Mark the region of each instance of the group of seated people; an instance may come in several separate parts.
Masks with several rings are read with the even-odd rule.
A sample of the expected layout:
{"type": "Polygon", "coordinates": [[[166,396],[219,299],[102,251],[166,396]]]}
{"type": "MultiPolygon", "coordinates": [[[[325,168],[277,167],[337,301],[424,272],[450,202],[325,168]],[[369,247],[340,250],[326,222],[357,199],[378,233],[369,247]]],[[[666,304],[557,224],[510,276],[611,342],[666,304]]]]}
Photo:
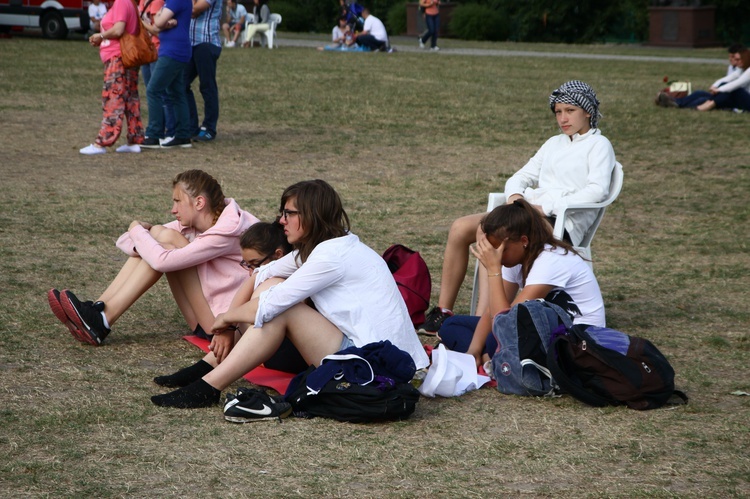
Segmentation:
{"type": "Polygon", "coordinates": [[[228,48],[235,47],[242,34],[242,47],[252,47],[254,36],[259,33],[265,33],[271,28],[269,21],[271,13],[268,4],[268,0],[254,0],[253,12],[249,14],[246,8],[236,0],[227,0],[226,14],[224,23],[222,25],[222,30],[225,40],[224,46],[228,48]]]}
{"type": "MultiPolygon", "coordinates": [[[[171,188],[173,222],[159,226],[135,219],[116,244],[129,257],[118,274],[96,301],[84,301],[68,289],[50,289],[47,297],[53,313],[80,342],[101,346],[122,314],[164,275],[183,317],[194,334],[210,337],[210,352],[199,362],[153,381],[176,390],[151,397],[155,405],[182,408],[208,407],[219,403],[222,390],[262,363],[295,373],[340,350],[387,340],[411,357],[417,369],[427,368],[430,362],[389,269],[383,258],[355,235],[338,193],[324,180],[301,181],[287,187],[281,195],[277,220],[264,224],[225,195],[214,177],[198,169],[177,174],[171,188]]],[[[598,130],[599,102],[592,87],[576,79],[563,84],[550,95],[548,104],[562,133],[549,139],[519,172],[506,182],[507,203],[489,212],[461,218],[452,225],[445,254],[439,306],[432,310],[422,331],[438,334],[448,347],[474,355],[478,366],[495,352],[490,333],[492,317],[525,300],[543,298],[555,290],[565,291],[581,310],[574,322],[605,326],[604,301],[591,268],[573,249],[589,219],[570,217],[564,242],[553,237],[551,221],[560,206],[573,201],[601,201],[607,194],[616,159],[611,144],[598,130]],[[451,310],[466,269],[469,250],[480,260],[486,272],[486,297],[478,317],[456,317],[451,310]]]]}
{"type": "Polygon", "coordinates": [[[382,21],[371,13],[369,9],[354,2],[348,3],[344,0],[340,0],[340,9],[338,23],[333,29],[331,43],[317,50],[338,51],[383,51],[390,50],[388,37],[386,29],[382,21]]]}
{"type": "Polygon", "coordinates": [[[750,111],[750,50],[740,44],[735,44],[729,47],[729,66],[726,75],[713,83],[707,91],[700,90],[681,97],[675,97],[667,91],[658,92],[655,102],[658,106],[694,109],[701,111],[709,111],[715,109],[721,109],[743,111],[750,111]]]}

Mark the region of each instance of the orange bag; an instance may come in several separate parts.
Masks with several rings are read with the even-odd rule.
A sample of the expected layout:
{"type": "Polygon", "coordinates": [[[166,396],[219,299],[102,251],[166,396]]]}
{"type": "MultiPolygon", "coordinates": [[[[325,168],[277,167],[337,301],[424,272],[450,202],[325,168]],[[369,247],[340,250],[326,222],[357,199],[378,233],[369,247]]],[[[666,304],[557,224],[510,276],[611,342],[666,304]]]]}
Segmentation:
{"type": "MultiPolygon", "coordinates": [[[[152,63],[158,59],[158,52],[151,38],[151,34],[147,31],[143,25],[143,21],[139,19],[138,32],[134,36],[125,30],[120,38],[120,45],[123,64],[125,68],[139,67],[143,65],[152,63]]],[[[138,14],[138,7],[134,0],[134,5],[138,14]]]]}

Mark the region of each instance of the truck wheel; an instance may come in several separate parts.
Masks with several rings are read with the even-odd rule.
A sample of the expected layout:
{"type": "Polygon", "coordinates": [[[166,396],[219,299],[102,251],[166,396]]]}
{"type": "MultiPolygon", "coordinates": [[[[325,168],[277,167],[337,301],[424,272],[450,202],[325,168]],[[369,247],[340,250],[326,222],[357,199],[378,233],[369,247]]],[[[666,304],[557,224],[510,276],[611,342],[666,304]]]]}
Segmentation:
{"type": "Polygon", "coordinates": [[[68,29],[61,14],[53,11],[54,12],[49,12],[43,16],[40,22],[44,38],[52,39],[62,39],[66,37],[68,33],[68,29]]]}

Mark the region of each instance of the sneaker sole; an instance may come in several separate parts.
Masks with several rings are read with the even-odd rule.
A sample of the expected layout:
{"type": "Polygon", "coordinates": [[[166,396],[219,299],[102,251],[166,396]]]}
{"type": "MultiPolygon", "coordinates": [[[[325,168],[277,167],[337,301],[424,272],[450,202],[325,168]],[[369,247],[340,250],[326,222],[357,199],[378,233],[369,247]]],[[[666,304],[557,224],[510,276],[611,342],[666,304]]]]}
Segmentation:
{"type": "Polygon", "coordinates": [[[291,406],[290,408],[277,416],[258,417],[254,418],[250,418],[235,416],[224,416],[225,420],[230,422],[237,423],[249,423],[259,421],[265,421],[278,420],[283,419],[289,416],[292,412],[291,406]]]}
{"type": "Polygon", "coordinates": [[[70,320],[78,329],[82,334],[83,341],[95,346],[99,346],[102,342],[96,336],[91,333],[80,316],[76,308],[68,298],[64,290],[61,294],[60,303],[67,316],[70,320]]]}
{"type": "Polygon", "coordinates": [[[65,325],[75,339],[83,343],[89,343],[86,338],[87,336],[79,330],[77,326],[71,321],[65,312],[59,299],[54,289],[50,289],[47,294],[48,300],[51,310],[57,319],[65,325]]]}
{"type": "Polygon", "coordinates": [[[415,332],[420,335],[429,336],[433,337],[437,336],[437,332],[435,332],[427,331],[423,329],[420,329],[415,332]]]}
{"type": "Polygon", "coordinates": [[[158,146],[162,149],[168,149],[185,148],[189,148],[193,147],[192,144],[179,144],[181,145],[167,146],[164,145],[158,146]]]}

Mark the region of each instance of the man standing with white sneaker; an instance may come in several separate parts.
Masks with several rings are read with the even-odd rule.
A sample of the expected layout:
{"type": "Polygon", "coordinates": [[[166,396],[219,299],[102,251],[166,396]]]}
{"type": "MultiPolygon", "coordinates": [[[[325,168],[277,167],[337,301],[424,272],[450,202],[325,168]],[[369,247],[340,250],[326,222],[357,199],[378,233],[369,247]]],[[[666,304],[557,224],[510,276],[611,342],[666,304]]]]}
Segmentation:
{"type": "Polygon", "coordinates": [[[190,35],[192,47],[192,56],[184,75],[189,113],[189,127],[193,140],[204,142],[213,140],[216,136],[219,113],[219,101],[218,86],[216,80],[216,72],[217,62],[221,54],[220,21],[222,10],[222,0],[193,0],[192,20],[190,24],[190,35]],[[204,119],[199,128],[197,107],[191,85],[195,78],[199,78],[199,87],[204,103],[204,119]]]}

